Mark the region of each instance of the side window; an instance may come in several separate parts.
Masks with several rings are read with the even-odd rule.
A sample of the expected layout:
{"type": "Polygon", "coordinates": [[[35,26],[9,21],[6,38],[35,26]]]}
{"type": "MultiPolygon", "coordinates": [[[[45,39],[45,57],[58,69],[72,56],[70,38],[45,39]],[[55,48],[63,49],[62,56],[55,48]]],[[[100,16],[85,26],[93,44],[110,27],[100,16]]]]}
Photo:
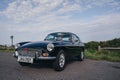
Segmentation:
{"type": "Polygon", "coordinates": [[[74,44],[76,44],[80,43],[80,41],[78,37],[77,36],[73,34],[72,40],[74,44]]]}

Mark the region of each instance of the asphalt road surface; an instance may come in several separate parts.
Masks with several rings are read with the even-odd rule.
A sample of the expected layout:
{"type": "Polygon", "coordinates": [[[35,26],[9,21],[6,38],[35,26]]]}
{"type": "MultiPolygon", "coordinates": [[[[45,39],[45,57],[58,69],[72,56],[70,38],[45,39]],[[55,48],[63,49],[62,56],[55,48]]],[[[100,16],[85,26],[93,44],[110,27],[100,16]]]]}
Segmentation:
{"type": "Polygon", "coordinates": [[[12,57],[12,53],[10,53],[0,52],[0,80],[120,80],[120,62],[112,62],[104,61],[100,61],[85,59],[85,60],[81,62],[77,61],[72,61],[68,63],[64,71],[60,72],[56,72],[51,66],[51,64],[44,63],[36,64],[35,64],[28,66],[23,67],[19,65],[16,59],[12,57]]]}

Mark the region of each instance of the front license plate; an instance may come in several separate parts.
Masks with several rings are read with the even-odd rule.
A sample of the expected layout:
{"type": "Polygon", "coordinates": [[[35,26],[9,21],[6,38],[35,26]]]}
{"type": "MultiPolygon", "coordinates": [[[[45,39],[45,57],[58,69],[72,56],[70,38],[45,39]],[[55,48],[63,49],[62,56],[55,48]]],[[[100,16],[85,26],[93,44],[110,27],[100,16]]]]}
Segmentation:
{"type": "Polygon", "coordinates": [[[31,57],[22,56],[18,56],[18,61],[20,62],[33,63],[33,58],[31,57]]]}

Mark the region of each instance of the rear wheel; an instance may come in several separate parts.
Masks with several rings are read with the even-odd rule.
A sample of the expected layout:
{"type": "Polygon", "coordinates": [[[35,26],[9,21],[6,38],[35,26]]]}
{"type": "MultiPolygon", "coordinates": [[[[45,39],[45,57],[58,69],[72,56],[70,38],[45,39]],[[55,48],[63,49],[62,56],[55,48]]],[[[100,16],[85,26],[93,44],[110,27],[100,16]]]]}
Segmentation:
{"type": "Polygon", "coordinates": [[[29,63],[20,62],[18,63],[22,66],[29,66],[31,64],[29,63]]]}
{"type": "Polygon", "coordinates": [[[85,51],[81,50],[80,55],[79,54],[78,59],[79,61],[83,61],[84,59],[84,52],[85,51]]]}
{"type": "Polygon", "coordinates": [[[53,66],[56,71],[60,71],[64,70],[66,62],[64,51],[60,51],[58,54],[56,59],[54,63],[53,62],[53,66]]]}

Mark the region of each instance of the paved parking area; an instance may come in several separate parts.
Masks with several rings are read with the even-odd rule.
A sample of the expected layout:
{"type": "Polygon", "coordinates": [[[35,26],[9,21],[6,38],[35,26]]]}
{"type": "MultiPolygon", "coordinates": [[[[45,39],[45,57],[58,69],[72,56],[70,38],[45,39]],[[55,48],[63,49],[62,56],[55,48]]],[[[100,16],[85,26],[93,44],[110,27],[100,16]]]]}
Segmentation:
{"type": "Polygon", "coordinates": [[[60,72],[55,72],[50,63],[45,63],[35,64],[28,66],[23,67],[18,64],[17,59],[12,57],[12,53],[10,53],[0,52],[0,80],[120,80],[120,62],[112,62],[104,61],[100,61],[85,59],[85,60],[81,62],[77,61],[72,61],[68,64],[67,65],[64,71],[60,72]]]}

